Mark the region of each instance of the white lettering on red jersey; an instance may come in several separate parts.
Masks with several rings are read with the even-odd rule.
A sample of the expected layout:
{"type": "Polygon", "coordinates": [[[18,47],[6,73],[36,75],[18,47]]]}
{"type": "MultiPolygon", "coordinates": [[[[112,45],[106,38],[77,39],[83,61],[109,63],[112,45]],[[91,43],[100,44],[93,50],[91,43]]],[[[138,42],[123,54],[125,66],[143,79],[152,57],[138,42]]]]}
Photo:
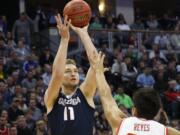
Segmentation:
{"type": "Polygon", "coordinates": [[[130,118],[125,118],[122,122],[118,130],[117,135],[167,135],[167,128],[163,125],[153,120],[150,120],[140,119],[136,117],[128,117],[130,118]]]}

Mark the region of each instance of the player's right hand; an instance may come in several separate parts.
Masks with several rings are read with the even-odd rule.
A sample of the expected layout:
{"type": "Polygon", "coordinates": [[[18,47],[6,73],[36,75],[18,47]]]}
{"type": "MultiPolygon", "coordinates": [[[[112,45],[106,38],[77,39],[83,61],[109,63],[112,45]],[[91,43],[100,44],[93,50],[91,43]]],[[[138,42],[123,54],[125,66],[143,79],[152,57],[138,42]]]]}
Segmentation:
{"type": "Polygon", "coordinates": [[[59,14],[55,16],[56,22],[57,22],[57,26],[59,33],[61,37],[61,39],[68,39],[68,41],[70,37],[69,28],[71,21],[70,19],[68,22],[68,18],[66,15],[63,23],[62,21],[61,18],[61,15],[59,14]]]}

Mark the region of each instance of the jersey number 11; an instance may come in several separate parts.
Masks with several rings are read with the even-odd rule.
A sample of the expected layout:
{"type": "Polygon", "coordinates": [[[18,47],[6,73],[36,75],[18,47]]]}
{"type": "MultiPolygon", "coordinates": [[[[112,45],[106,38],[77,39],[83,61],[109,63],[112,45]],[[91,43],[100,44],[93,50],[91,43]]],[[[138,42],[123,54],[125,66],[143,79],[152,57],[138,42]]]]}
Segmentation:
{"type": "Polygon", "coordinates": [[[75,119],[74,112],[74,111],[73,107],[65,107],[64,110],[64,121],[73,120],[75,119]]]}

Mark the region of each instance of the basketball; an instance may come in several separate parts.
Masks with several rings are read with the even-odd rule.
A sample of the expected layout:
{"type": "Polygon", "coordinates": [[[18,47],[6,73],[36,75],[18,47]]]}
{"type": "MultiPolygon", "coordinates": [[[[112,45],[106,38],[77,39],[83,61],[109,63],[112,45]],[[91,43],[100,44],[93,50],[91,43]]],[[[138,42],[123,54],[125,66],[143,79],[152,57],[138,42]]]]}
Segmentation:
{"type": "Polygon", "coordinates": [[[67,15],[69,20],[70,18],[71,20],[72,25],[76,26],[77,27],[82,27],[86,26],[89,22],[91,18],[92,15],[90,6],[85,1],[81,0],[72,0],[66,4],[64,8],[63,13],[64,16],[67,15]]]}

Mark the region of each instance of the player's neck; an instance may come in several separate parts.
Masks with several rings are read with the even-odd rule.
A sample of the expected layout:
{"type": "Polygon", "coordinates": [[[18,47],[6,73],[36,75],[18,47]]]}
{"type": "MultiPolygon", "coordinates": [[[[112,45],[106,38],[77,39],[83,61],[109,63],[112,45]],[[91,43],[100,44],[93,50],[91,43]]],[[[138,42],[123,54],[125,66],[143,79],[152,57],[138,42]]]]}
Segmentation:
{"type": "Polygon", "coordinates": [[[63,86],[62,89],[62,93],[65,95],[69,95],[74,94],[75,90],[76,92],[76,87],[67,87],[63,86]]]}

